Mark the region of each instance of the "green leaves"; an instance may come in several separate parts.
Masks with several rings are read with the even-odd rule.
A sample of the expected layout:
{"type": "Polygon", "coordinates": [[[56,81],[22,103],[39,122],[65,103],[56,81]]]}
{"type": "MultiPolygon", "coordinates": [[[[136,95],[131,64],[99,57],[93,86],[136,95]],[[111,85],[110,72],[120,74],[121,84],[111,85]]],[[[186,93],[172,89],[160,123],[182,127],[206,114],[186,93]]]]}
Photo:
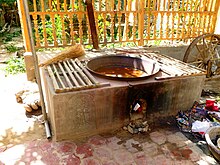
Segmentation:
{"type": "Polygon", "coordinates": [[[9,58],[6,62],[7,66],[4,69],[6,73],[6,75],[12,74],[13,75],[20,73],[24,73],[25,72],[25,68],[24,59],[23,57],[13,57],[9,58]]]}

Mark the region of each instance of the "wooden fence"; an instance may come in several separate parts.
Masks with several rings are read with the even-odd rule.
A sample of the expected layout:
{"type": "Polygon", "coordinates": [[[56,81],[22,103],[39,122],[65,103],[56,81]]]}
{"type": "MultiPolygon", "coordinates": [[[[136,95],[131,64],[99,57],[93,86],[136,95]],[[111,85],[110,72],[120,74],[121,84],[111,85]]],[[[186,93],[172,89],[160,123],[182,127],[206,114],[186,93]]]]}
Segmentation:
{"type": "MultiPolygon", "coordinates": [[[[220,0],[136,0],[93,0],[94,14],[95,14],[97,31],[100,44],[106,45],[110,43],[122,43],[131,42],[138,45],[143,45],[152,40],[158,41],[167,40],[177,40],[186,41],[199,35],[206,33],[213,33],[217,19],[217,15],[220,3],[220,0]]],[[[36,48],[42,48],[63,46],[67,46],[77,42],[87,45],[92,44],[91,35],[85,3],[81,0],[31,0],[29,3],[30,16],[33,21],[33,29],[36,48]]]]}

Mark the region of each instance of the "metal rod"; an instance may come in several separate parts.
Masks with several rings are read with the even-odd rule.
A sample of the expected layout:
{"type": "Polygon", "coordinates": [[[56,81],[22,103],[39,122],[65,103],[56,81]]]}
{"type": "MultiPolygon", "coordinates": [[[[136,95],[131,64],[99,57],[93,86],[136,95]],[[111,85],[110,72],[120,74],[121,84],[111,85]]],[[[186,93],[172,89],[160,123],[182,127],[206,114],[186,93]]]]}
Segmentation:
{"type": "Polygon", "coordinates": [[[30,37],[31,49],[34,60],[35,75],[36,77],[37,82],[39,89],[39,91],[41,102],[42,111],[45,125],[46,127],[45,126],[46,131],[46,135],[48,139],[51,138],[51,132],[48,125],[46,109],[44,99],[43,93],[41,80],[40,77],[40,73],[38,65],[38,57],[37,57],[34,45],[34,43],[32,31],[31,22],[30,18],[28,5],[27,0],[24,0],[24,13],[27,20],[26,20],[28,27],[27,29],[29,37],[30,37]]]}

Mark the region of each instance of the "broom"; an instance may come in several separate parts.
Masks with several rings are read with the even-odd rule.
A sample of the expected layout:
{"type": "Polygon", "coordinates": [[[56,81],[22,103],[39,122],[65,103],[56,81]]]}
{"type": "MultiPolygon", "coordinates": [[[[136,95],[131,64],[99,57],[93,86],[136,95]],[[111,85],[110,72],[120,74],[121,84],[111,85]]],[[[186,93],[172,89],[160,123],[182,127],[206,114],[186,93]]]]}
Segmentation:
{"type": "Polygon", "coordinates": [[[38,65],[40,67],[46,66],[50,64],[55,63],[59,61],[61,61],[67,59],[79,57],[85,55],[85,51],[82,45],[80,44],[74,44],[76,45],[72,46],[68,49],[64,51],[59,53],[50,59],[49,59],[38,65]]]}

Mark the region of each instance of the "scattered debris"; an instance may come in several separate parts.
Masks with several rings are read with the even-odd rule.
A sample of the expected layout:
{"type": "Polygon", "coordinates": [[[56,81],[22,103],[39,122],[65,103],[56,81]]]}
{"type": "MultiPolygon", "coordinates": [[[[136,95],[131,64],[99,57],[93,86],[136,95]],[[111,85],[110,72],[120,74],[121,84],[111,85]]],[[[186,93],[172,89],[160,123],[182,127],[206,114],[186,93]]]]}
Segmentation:
{"type": "Polygon", "coordinates": [[[220,126],[220,116],[219,107],[215,99],[206,99],[206,103],[204,104],[199,104],[196,100],[194,103],[191,109],[185,112],[179,111],[177,116],[176,117],[177,124],[181,131],[185,132],[189,132],[193,134],[194,135],[199,136],[203,138],[205,136],[204,135],[209,128],[213,126],[220,126]]]}

